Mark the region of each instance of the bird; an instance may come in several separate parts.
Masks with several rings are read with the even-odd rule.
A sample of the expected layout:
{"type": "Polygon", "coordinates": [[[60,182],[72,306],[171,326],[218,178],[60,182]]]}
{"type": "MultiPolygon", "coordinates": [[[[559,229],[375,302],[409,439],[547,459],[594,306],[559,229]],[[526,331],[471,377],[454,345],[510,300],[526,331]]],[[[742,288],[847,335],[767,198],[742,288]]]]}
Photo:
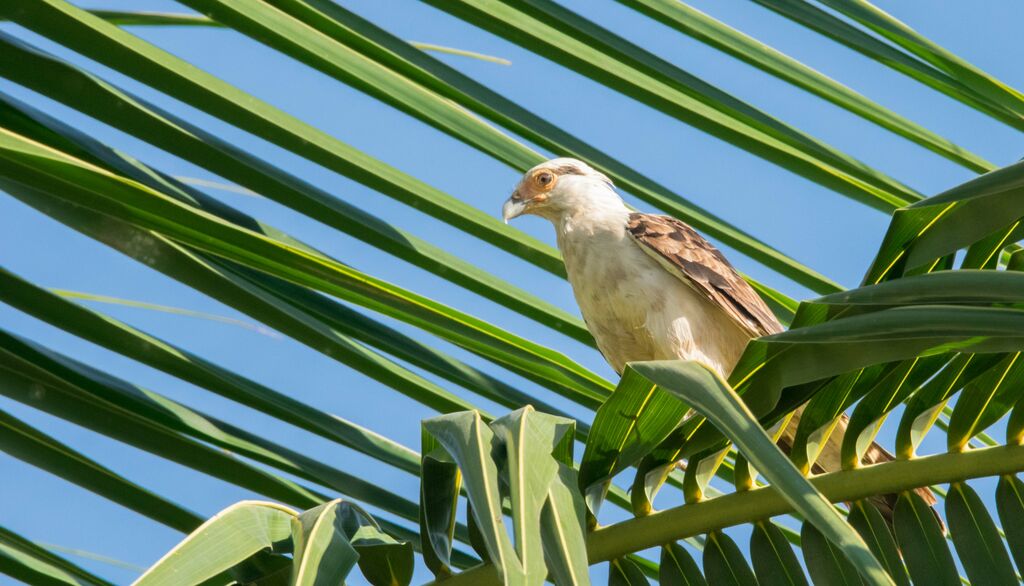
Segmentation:
{"type": "MultiPolygon", "coordinates": [[[[750,339],[780,333],[785,329],[758,294],[714,245],[685,223],[673,217],[633,211],[619,195],[611,179],[585,162],[571,158],[554,158],[528,169],[501,208],[504,223],[523,215],[533,215],[551,221],[576,302],[601,354],[620,376],[628,362],[679,359],[701,362],[727,380],[750,339]]],[[[847,420],[844,414],[811,469],[816,473],[840,470],[840,450],[847,420]]],[[[793,441],[800,414],[798,410],[780,435],[779,446],[786,452],[793,441]]],[[[875,443],[865,453],[863,464],[891,461],[894,457],[875,443]]],[[[873,500],[885,517],[891,519],[895,505],[895,494],[873,500]]],[[[926,487],[918,492],[930,506],[937,500],[926,487]]]]}

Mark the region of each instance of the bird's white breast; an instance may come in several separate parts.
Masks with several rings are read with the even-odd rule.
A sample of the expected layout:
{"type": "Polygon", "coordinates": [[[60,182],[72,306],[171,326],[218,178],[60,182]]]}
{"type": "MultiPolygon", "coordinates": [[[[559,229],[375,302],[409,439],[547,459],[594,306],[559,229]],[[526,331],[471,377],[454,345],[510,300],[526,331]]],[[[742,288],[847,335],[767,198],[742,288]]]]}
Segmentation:
{"type": "Polygon", "coordinates": [[[626,230],[627,218],[624,214],[563,221],[558,228],[558,242],[564,258],[570,283],[583,316],[601,351],[616,371],[621,372],[628,361],[679,359],[700,360],[727,376],[750,338],[725,313],[642,251],[626,230]]]}

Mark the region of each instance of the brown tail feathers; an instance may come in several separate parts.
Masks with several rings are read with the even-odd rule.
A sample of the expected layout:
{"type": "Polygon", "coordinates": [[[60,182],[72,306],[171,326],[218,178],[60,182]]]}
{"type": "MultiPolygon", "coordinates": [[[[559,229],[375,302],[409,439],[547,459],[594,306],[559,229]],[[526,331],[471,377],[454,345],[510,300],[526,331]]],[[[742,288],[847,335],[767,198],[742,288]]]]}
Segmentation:
{"type": "MultiPolygon", "coordinates": [[[[837,471],[841,469],[841,446],[847,427],[848,419],[844,414],[822,449],[812,469],[815,474],[837,471]]],[[[887,521],[891,524],[897,500],[898,494],[875,495],[868,500],[876,507],[887,521]]],[[[778,443],[784,452],[789,453],[803,409],[801,408],[794,415],[781,435],[778,443]]],[[[895,460],[893,455],[874,442],[869,448],[863,458],[861,463],[868,465],[895,460]]],[[[932,508],[937,502],[935,495],[929,488],[923,487],[914,490],[932,508]]],[[[934,507],[933,512],[940,526],[945,529],[942,521],[934,507]]]]}

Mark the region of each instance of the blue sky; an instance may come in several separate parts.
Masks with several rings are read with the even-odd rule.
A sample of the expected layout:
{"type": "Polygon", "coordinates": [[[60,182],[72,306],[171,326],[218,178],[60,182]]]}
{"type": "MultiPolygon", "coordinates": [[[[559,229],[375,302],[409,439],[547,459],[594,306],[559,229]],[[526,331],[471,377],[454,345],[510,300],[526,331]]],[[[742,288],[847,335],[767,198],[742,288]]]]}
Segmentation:
{"type": "MultiPolygon", "coordinates": [[[[404,38],[484,52],[512,60],[509,67],[449,56],[441,59],[848,287],[858,283],[887,225],[887,217],[648,108],[498,38],[413,0],[346,0],[341,3],[404,38]]],[[[495,215],[520,173],[397,111],[228,29],[134,28],[132,32],[390,164],[495,215]]],[[[571,0],[564,4],[738,97],[930,195],[971,178],[972,172],[608,0],[571,0]]],[[[432,411],[296,342],[218,323],[128,308],[92,306],[292,396],[416,447],[420,420],[432,411]]],[[[1024,157],[1024,145],[1015,131],[759,7],[742,0],[703,0],[690,3],[1001,166],[1024,157]]],[[[0,193],[0,265],[41,285],[154,302],[245,319],[237,313],[66,228],[0,193]]],[[[147,566],[180,539],[182,535],[0,453],[0,523],[33,539],[106,555],[147,566]]],[[[569,285],[371,190],[298,158],[146,88],[6,22],[0,28],[62,56],[220,134],[317,185],[575,312],[569,285]]],[[[68,335],[1,305],[0,326],[136,383],[213,414],[416,499],[415,478],[68,335]]],[[[564,352],[603,375],[613,376],[599,355],[540,326],[268,200],[212,190],[211,194],[372,274],[457,307],[564,352]]],[[[1024,88],[1018,33],[1024,6],[1012,0],[984,0],[977,2],[877,2],[881,6],[933,40],[1014,87],[1024,88]]],[[[0,408],[55,436],[130,479],[206,516],[250,494],[0,397],[0,408]]],[[[171,174],[216,180],[205,171],[0,79],[0,88],[171,174]]],[[[582,415],[586,413],[459,350],[399,324],[392,325],[582,415]]],[[[186,11],[169,0],[92,0],[78,3],[86,7],[186,11]]],[[[809,293],[734,253],[738,268],[800,299],[809,293]]],[[[76,558],[84,566],[118,583],[130,582],[134,573],[76,558]]],[[[524,231],[553,244],[551,227],[537,218],[517,222],[524,231]]],[[[495,405],[469,397],[494,412],[495,405]]]]}

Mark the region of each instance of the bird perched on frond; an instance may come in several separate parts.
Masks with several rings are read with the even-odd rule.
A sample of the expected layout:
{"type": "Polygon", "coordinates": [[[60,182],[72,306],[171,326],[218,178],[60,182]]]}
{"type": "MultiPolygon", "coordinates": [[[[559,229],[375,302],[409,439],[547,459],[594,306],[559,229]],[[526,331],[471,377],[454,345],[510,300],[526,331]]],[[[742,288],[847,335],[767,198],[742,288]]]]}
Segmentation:
{"type": "MultiPolygon", "coordinates": [[[[686,224],[672,217],[634,212],[626,206],[609,178],[580,160],[559,157],[529,169],[502,208],[505,222],[524,214],[538,215],[554,224],[558,244],[577,303],[598,348],[615,371],[621,374],[627,362],[680,359],[703,362],[727,379],[750,338],[780,333],[783,327],[761,298],[713,245],[686,224]]],[[[840,449],[846,425],[845,415],[818,456],[815,472],[840,470],[840,449]]],[[[865,464],[894,459],[876,443],[865,454],[865,464]]],[[[780,438],[780,447],[790,446],[800,417],[797,412],[780,438]]],[[[883,513],[890,518],[895,501],[891,496],[878,501],[883,513]]],[[[923,488],[921,493],[929,504],[935,504],[934,494],[923,488]]]]}

